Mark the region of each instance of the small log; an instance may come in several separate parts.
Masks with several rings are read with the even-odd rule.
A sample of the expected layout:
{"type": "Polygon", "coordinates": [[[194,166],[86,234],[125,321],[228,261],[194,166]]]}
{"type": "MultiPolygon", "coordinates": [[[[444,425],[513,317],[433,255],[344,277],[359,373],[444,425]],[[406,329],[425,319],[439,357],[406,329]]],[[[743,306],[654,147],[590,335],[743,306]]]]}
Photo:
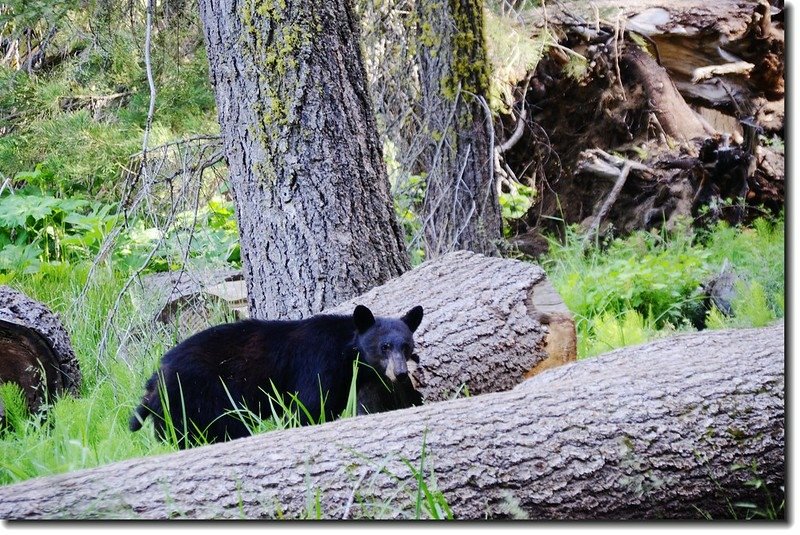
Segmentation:
{"type": "Polygon", "coordinates": [[[78,362],[71,345],[69,336],[57,316],[40,303],[7,286],[0,286],[0,383],[9,382],[17,383],[23,389],[29,410],[36,411],[45,408],[47,403],[63,393],[77,395],[80,387],[81,375],[78,362]]]}
{"type": "Polygon", "coordinates": [[[320,511],[323,518],[413,518],[419,484],[410,468],[421,469],[429,489],[440,491],[457,519],[509,518],[552,519],[634,519],[729,518],[731,505],[742,500],[760,504],[768,491],[779,502],[784,481],[784,328],[782,323],[768,328],[694,333],[619,350],[542,373],[513,390],[338,421],[316,426],[274,432],[162,456],[130,460],[92,469],[0,487],[0,519],[38,519],[297,518],[320,511]],[[755,478],[764,483],[761,489],[747,483],[755,478]]]}
{"type": "Polygon", "coordinates": [[[640,84],[648,98],[649,105],[653,108],[657,120],[666,135],[678,140],[685,141],[714,134],[713,129],[695,112],[690,108],[681,95],[664,67],[659,65],[653,57],[636,46],[629,46],[620,59],[621,68],[633,80],[640,84]]]}
{"type": "Polygon", "coordinates": [[[507,390],[538,371],[576,359],[576,337],[574,323],[570,312],[539,266],[528,262],[488,257],[467,251],[457,251],[427,262],[397,278],[358,297],[324,312],[350,315],[357,303],[367,306],[380,316],[400,316],[418,304],[424,308],[424,318],[415,335],[419,365],[410,375],[426,403],[447,399],[457,393],[466,391],[472,395],[507,390]]]}

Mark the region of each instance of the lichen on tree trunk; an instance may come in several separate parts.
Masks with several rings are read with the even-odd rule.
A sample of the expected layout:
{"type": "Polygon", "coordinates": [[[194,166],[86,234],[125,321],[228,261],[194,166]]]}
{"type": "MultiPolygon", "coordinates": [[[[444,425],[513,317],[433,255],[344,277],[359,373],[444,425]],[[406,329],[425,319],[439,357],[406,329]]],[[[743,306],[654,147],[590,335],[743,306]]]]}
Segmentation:
{"type": "Polygon", "coordinates": [[[247,283],[251,316],[262,318],[294,318],[308,316],[365,291],[405,271],[410,266],[402,230],[395,217],[359,48],[359,31],[349,1],[320,2],[253,0],[199,1],[233,195],[236,202],[244,275],[247,283]]]}
{"type": "Polygon", "coordinates": [[[489,72],[483,24],[483,2],[476,0],[420,0],[417,4],[420,82],[422,90],[422,108],[427,145],[420,162],[426,173],[426,189],[423,207],[423,230],[427,256],[432,258],[460,248],[486,254],[496,254],[501,236],[500,206],[493,178],[492,119],[488,107],[489,72]]]}

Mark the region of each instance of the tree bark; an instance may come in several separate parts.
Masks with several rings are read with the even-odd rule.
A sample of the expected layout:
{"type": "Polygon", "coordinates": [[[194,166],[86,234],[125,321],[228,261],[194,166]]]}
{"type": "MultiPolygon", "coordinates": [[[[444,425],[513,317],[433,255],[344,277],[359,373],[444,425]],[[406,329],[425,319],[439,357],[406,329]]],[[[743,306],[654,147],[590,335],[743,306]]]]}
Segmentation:
{"type": "Polygon", "coordinates": [[[422,114],[425,119],[424,129],[427,135],[427,148],[422,157],[422,168],[427,172],[425,197],[423,207],[423,228],[427,258],[433,258],[454,250],[466,249],[485,254],[496,254],[502,234],[499,201],[493,174],[492,116],[488,107],[489,71],[483,25],[483,2],[474,0],[422,0],[417,3],[420,81],[422,90],[422,114]]]}
{"type": "Polygon", "coordinates": [[[211,73],[239,223],[242,260],[251,317],[281,319],[306,317],[361,293],[404,272],[410,265],[401,228],[396,220],[362,64],[358,28],[349,1],[320,2],[252,0],[200,0],[199,5],[205,31],[211,73]]]}
{"type": "Polygon", "coordinates": [[[164,456],[131,460],[81,472],[32,480],[0,489],[0,518],[262,518],[316,516],[317,505],[325,517],[413,517],[418,483],[408,466],[420,468],[423,443],[425,448],[424,476],[428,487],[441,492],[456,518],[615,519],[729,517],[732,504],[740,500],[754,501],[784,485],[784,328],[782,323],[768,328],[694,333],[615,351],[538,375],[513,390],[267,434],[164,456]],[[745,483],[755,477],[765,484],[760,490],[745,483]]]}
{"type": "Polygon", "coordinates": [[[72,348],[69,336],[57,316],[40,303],[7,286],[0,286],[0,383],[13,382],[19,385],[25,395],[29,410],[37,411],[44,407],[46,402],[63,393],[77,395],[81,381],[79,364],[72,348]]]}

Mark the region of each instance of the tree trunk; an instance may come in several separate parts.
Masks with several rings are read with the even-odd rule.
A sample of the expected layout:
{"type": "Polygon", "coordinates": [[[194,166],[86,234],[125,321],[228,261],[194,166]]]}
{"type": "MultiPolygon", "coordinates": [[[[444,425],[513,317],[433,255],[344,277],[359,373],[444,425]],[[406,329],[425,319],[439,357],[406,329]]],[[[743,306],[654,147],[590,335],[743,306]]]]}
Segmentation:
{"type": "Polygon", "coordinates": [[[32,480],[0,489],[0,518],[257,518],[317,516],[326,517],[413,517],[418,484],[410,468],[421,469],[429,490],[441,492],[456,518],[615,519],[728,517],[737,500],[763,502],[766,491],[776,493],[784,483],[784,329],[782,323],[768,328],[694,333],[616,351],[538,375],[513,390],[268,434],[158,457],[131,460],[81,472],[32,480]],[[754,478],[764,482],[762,489],[746,483],[754,478]]]}
{"type": "Polygon", "coordinates": [[[13,382],[19,385],[25,395],[29,410],[37,411],[44,407],[46,402],[63,393],[77,395],[82,380],[78,362],[71,345],[69,336],[58,318],[42,304],[7,286],[0,286],[0,383],[13,382]]]}
{"type": "Polygon", "coordinates": [[[424,129],[428,137],[426,150],[422,156],[422,168],[427,172],[423,216],[423,228],[427,258],[433,258],[457,249],[466,249],[485,254],[497,254],[497,243],[502,237],[499,201],[493,174],[492,116],[488,107],[489,71],[484,34],[482,2],[474,0],[421,0],[417,3],[420,81],[422,89],[422,115],[425,119],[424,129]]]}
{"type": "Polygon", "coordinates": [[[309,316],[395,277],[410,267],[402,231],[396,220],[369,96],[359,47],[359,31],[348,0],[324,2],[241,0],[200,0],[199,5],[204,26],[211,73],[239,223],[242,260],[251,316],[261,318],[296,318],[309,316]]]}
{"type": "Polygon", "coordinates": [[[575,360],[577,343],[574,323],[570,312],[539,266],[528,262],[488,257],[467,251],[457,251],[427,262],[382,286],[325,312],[351,315],[356,304],[366,305],[378,315],[399,317],[418,304],[424,308],[424,318],[414,335],[420,366],[411,372],[412,380],[426,402],[446,400],[459,393],[475,395],[510,389],[528,376],[545,369],[575,360]]]}

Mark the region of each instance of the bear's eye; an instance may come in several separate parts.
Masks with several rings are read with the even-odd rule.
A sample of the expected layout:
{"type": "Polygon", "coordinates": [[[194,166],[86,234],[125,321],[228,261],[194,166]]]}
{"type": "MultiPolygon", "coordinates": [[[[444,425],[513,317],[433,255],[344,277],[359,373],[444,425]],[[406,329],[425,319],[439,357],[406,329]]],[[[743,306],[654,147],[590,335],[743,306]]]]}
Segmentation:
{"type": "Polygon", "coordinates": [[[403,353],[407,356],[410,352],[410,347],[408,343],[403,343],[401,348],[403,353]]]}
{"type": "Polygon", "coordinates": [[[380,347],[383,352],[388,352],[390,348],[390,344],[388,343],[382,343],[380,347]]]}

